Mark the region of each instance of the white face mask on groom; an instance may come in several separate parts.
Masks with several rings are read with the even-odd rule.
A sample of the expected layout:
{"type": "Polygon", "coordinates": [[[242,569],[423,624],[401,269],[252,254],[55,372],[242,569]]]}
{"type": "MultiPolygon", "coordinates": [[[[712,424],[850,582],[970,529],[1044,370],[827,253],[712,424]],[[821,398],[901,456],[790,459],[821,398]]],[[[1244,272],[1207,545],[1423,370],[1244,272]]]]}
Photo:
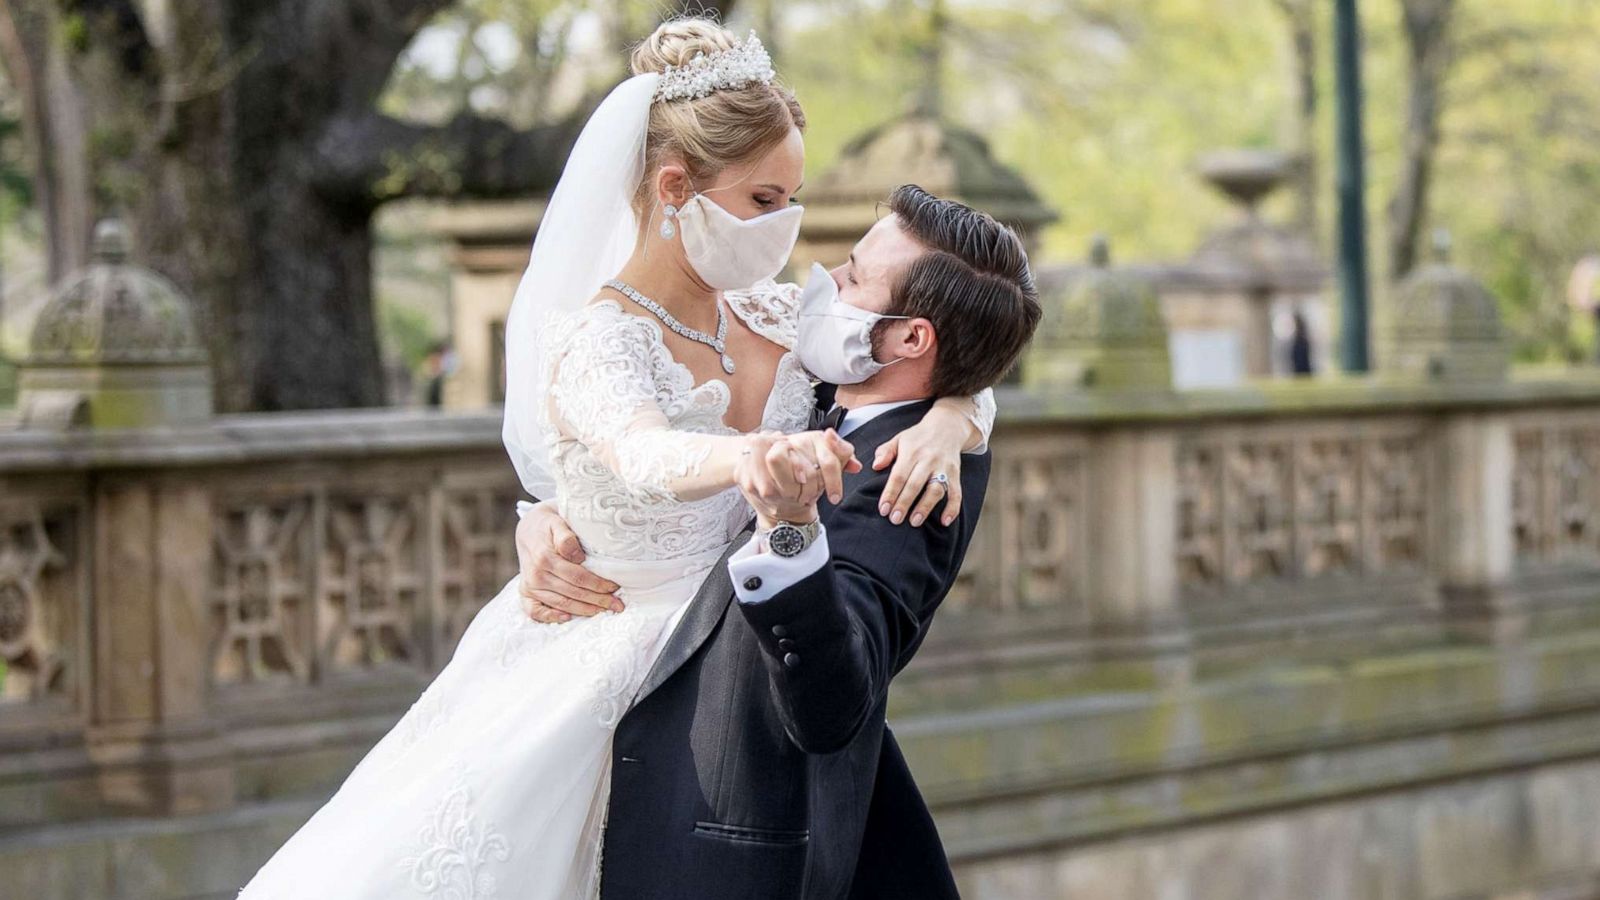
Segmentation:
{"type": "Polygon", "coordinates": [[[823,381],[838,385],[859,384],[902,357],[883,364],[873,358],[872,332],[877,322],[888,319],[907,319],[912,317],[880,314],[844,302],[832,277],[822,265],[814,263],[801,297],[795,352],[804,367],[823,381]]]}
{"type": "Polygon", "coordinates": [[[794,205],[747,219],[741,219],[698,191],[678,211],[676,217],[688,262],[707,285],[716,290],[740,290],[776,276],[788,259],[796,243],[804,207],[794,205]]]}

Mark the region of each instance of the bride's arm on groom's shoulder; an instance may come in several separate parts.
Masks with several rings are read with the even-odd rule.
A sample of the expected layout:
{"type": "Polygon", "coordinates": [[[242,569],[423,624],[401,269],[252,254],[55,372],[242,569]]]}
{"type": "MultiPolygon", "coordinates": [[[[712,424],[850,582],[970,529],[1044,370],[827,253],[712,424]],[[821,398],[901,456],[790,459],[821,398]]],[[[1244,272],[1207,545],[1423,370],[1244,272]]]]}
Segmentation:
{"type": "Polygon", "coordinates": [[[922,525],[941,501],[945,501],[939,524],[947,526],[959,516],[963,500],[960,475],[965,456],[985,454],[995,419],[996,407],[992,387],[969,397],[940,397],[919,423],[880,445],[871,466],[877,471],[892,467],[880,497],[879,511],[897,525],[908,521],[914,528],[922,525]],[[934,473],[944,473],[948,482],[929,482],[934,473]]]}

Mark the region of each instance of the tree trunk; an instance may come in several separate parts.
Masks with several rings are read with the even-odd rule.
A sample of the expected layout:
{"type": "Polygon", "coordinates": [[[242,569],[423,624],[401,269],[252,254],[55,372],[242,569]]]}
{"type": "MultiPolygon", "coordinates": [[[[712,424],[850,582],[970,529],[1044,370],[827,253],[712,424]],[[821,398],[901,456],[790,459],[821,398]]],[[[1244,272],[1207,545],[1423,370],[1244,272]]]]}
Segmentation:
{"type": "MultiPolygon", "coordinates": [[[[24,100],[24,119],[56,277],[83,264],[94,217],[116,214],[129,220],[134,260],[166,275],[195,299],[212,357],[219,411],[274,410],[379,405],[386,400],[372,294],[373,216],[381,203],[404,196],[516,197],[550,189],[582,121],[576,120],[524,131],[466,115],[438,128],[397,121],[376,113],[376,102],[396,59],[419,29],[453,0],[223,0],[163,5],[159,23],[147,19],[138,0],[0,0],[0,55],[24,100]]],[[[704,5],[726,13],[732,0],[704,5]]]]}
{"type": "Polygon", "coordinates": [[[1316,118],[1318,110],[1316,16],[1313,0],[1278,0],[1278,5],[1286,18],[1290,33],[1292,57],[1291,64],[1295,108],[1289,124],[1287,145],[1295,160],[1293,188],[1295,203],[1294,219],[1298,227],[1314,242],[1319,242],[1320,226],[1318,206],[1320,168],[1316,148],[1316,118]]]}
{"type": "Polygon", "coordinates": [[[48,280],[52,282],[86,262],[93,217],[87,148],[86,101],[69,75],[64,50],[48,39],[52,18],[38,10],[16,9],[10,2],[0,2],[0,60],[20,98],[23,113],[25,146],[33,172],[33,187],[42,218],[46,243],[48,280]]]}
{"type": "Polygon", "coordinates": [[[1403,143],[1403,159],[1399,182],[1388,206],[1389,244],[1389,276],[1396,283],[1408,275],[1418,262],[1420,241],[1426,220],[1433,167],[1439,143],[1443,85],[1452,56],[1450,24],[1456,0],[1402,0],[1402,25],[1408,52],[1409,72],[1408,104],[1403,143]]]}

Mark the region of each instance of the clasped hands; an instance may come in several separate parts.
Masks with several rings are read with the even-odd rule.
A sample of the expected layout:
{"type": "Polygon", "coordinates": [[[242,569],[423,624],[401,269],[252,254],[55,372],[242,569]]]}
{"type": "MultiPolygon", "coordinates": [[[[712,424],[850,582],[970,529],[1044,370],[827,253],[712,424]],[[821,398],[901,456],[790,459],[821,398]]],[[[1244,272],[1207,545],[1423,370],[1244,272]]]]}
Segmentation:
{"type": "Polygon", "coordinates": [[[735,468],[735,482],[756,514],[759,528],[769,529],[779,521],[803,524],[817,520],[817,501],[825,495],[835,504],[843,498],[843,474],[861,472],[862,464],[855,458],[853,446],[830,428],[823,431],[810,431],[794,434],[763,432],[748,435],[735,468]]]}
{"type": "MultiPolygon", "coordinates": [[[[779,520],[802,524],[816,519],[816,502],[825,493],[835,504],[843,497],[842,475],[862,469],[851,445],[832,430],[788,435],[775,432],[749,434],[735,467],[736,483],[757,514],[759,527],[770,528],[779,520]]],[[[549,503],[539,503],[520,520],[516,530],[520,601],[529,618],[542,623],[555,624],[624,608],[615,583],[592,572],[583,566],[587,556],[577,536],[549,503]]]]}

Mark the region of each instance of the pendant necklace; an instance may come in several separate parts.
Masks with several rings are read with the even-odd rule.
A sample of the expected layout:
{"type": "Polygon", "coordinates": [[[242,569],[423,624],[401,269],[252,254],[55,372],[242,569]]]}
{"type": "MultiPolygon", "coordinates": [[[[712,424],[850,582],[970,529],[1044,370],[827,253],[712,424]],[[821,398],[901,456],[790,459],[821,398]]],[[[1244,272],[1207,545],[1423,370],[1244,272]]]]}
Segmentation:
{"type": "Polygon", "coordinates": [[[717,334],[714,338],[702,331],[690,328],[682,324],[657,302],[645,296],[631,286],[617,279],[606,281],[605,286],[614,289],[650,312],[674,332],[686,338],[712,347],[720,356],[722,368],[729,375],[735,373],[735,365],[725,348],[727,321],[722,303],[717,300],[717,334]]]}

